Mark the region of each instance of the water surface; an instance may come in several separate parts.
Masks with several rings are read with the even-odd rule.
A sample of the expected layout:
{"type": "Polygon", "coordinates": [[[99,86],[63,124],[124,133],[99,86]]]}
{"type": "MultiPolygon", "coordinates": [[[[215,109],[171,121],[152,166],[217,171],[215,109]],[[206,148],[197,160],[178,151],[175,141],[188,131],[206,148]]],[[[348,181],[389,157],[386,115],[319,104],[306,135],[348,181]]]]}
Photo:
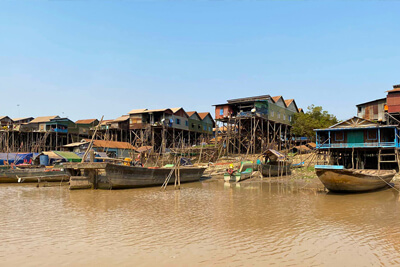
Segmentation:
{"type": "Polygon", "coordinates": [[[210,180],[183,185],[181,191],[174,191],[170,186],[166,192],[160,192],[159,188],[148,188],[116,191],[98,190],[69,191],[66,186],[41,187],[37,188],[33,185],[0,185],[0,266],[85,266],[89,265],[104,266],[112,265],[133,266],[227,266],[264,266],[268,265],[287,266],[391,266],[400,264],[400,229],[399,198],[397,191],[390,189],[372,193],[349,195],[334,195],[307,189],[301,189],[289,184],[274,184],[266,182],[244,182],[237,184],[226,184],[222,181],[210,180]]]}

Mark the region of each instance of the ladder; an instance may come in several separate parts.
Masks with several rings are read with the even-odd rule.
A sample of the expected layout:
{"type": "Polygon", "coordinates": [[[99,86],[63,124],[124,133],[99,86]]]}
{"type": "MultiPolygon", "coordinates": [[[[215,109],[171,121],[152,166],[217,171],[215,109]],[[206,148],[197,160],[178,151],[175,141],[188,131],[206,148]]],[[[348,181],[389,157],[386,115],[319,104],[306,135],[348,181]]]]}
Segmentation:
{"type": "Polygon", "coordinates": [[[379,149],[378,160],[378,168],[380,171],[381,164],[384,163],[395,163],[399,164],[399,158],[398,151],[397,149],[393,149],[393,151],[389,151],[389,153],[382,153],[381,149],[380,151],[379,149]]]}

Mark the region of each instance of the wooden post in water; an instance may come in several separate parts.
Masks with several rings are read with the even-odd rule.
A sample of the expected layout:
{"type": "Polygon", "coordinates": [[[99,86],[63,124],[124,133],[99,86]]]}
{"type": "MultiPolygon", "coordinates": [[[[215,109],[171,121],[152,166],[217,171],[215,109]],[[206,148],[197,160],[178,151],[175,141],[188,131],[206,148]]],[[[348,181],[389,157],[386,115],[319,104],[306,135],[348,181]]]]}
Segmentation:
{"type": "Polygon", "coordinates": [[[102,116],[100,123],[97,125],[94,133],[86,151],[82,158],[82,161],[80,162],[85,162],[87,156],[89,151],[90,151],[91,148],[95,137],[98,129],[100,126],[103,120],[104,116],[102,116]]]}
{"type": "Polygon", "coordinates": [[[381,148],[379,148],[378,157],[378,171],[380,171],[381,163],[381,148]]]}

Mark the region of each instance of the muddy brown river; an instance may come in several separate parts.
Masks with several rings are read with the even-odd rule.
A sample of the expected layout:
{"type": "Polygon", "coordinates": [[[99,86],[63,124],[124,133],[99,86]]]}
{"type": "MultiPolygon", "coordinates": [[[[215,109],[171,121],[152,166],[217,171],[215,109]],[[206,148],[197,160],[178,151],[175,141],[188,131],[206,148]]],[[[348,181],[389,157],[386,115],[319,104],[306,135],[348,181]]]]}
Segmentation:
{"type": "Polygon", "coordinates": [[[0,185],[0,266],[7,266],[212,266],[400,266],[400,209],[399,194],[393,189],[354,195],[334,195],[307,189],[301,189],[289,184],[277,184],[258,181],[226,184],[218,179],[181,185],[183,190],[175,191],[170,186],[166,192],[160,192],[159,187],[115,191],[97,190],[69,191],[67,186],[57,186],[37,188],[33,185],[0,185]]]}

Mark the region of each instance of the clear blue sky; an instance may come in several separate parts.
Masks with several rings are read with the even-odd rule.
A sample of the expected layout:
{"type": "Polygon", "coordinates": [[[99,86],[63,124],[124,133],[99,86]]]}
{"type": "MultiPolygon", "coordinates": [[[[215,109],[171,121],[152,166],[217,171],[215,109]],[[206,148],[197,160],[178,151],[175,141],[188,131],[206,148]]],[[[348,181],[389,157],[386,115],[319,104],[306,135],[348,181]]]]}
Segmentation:
{"type": "Polygon", "coordinates": [[[355,104],[383,97],[393,84],[400,83],[400,1],[211,1],[0,1],[0,89],[1,97],[0,114],[12,117],[54,115],[67,116],[73,120],[105,116],[105,119],[112,119],[138,108],[184,107],[188,111],[193,110],[213,112],[213,104],[223,103],[228,99],[265,94],[282,95],[285,99],[294,98],[299,106],[305,108],[311,104],[319,105],[342,120],[357,114],[355,104]]]}

